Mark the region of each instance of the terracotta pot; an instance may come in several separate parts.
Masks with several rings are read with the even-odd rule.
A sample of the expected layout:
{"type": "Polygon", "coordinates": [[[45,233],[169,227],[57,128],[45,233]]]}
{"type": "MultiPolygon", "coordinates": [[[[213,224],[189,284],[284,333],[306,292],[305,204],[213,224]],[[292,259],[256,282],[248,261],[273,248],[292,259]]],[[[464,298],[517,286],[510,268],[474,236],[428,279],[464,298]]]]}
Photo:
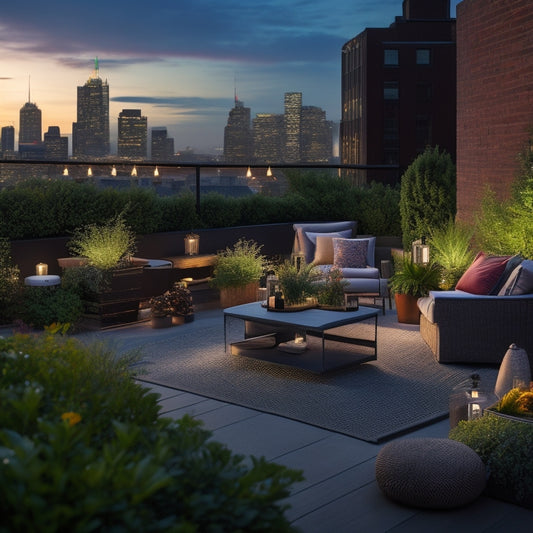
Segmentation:
{"type": "Polygon", "coordinates": [[[170,316],[166,316],[162,317],[152,317],[151,320],[151,327],[155,329],[167,328],[172,326],[173,322],[172,317],[170,316]]]}
{"type": "Polygon", "coordinates": [[[257,301],[257,298],[259,286],[259,282],[254,282],[242,287],[233,287],[220,289],[220,301],[222,309],[251,302],[257,301]]]}
{"type": "Polygon", "coordinates": [[[181,315],[175,315],[173,316],[172,317],[172,325],[181,325],[185,323],[185,317],[181,315]]]}
{"type": "Polygon", "coordinates": [[[420,324],[420,311],[417,305],[418,297],[407,294],[395,294],[395,301],[398,318],[398,322],[410,324],[420,324]]]}

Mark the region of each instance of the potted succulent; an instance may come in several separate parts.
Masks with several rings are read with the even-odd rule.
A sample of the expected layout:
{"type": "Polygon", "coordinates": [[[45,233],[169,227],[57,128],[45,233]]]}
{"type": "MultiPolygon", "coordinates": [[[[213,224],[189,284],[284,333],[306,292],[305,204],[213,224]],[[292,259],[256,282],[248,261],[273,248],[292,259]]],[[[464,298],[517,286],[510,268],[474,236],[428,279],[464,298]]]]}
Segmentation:
{"type": "Polygon", "coordinates": [[[217,254],[211,285],[220,290],[220,296],[221,306],[224,308],[256,301],[261,277],[262,277],[268,264],[266,257],[261,254],[261,246],[254,241],[241,238],[236,242],[232,248],[227,248],[217,254]]]}
{"type": "Polygon", "coordinates": [[[394,294],[397,313],[399,322],[413,324],[419,324],[420,320],[420,313],[417,304],[418,298],[428,295],[431,290],[438,290],[441,279],[441,268],[435,263],[421,264],[412,262],[410,254],[405,254],[395,260],[395,271],[389,279],[389,285],[391,290],[394,294]]]}
{"type": "Polygon", "coordinates": [[[164,294],[168,296],[173,324],[180,324],[194,320],[194,311],[191,291],[187,287],[183,282],[176,282],[172,288],[164,294]]]}
{"type": "Polygon", "coordinates": [[[135,235],[125,222],[123,213],[122,213],[101,225],[93,224],[77,229],[67,246],[71,253],[79,259],[79,265],[64,269],[63,280],[67,285],[76,286],[86,305],[86,312],[97,319],[101,327],[136,321],[141,297],[142,283],[143,263],[135,262],[132,257],[135,250],[135,235]]]}
{"type": "Polygon", "coordinates": [[[151,311],[151,324],[152,328],[161,328],[170,327],[172,324],[172,314],[171,302],[167,292],[163,294],[151,298],[149,302],[151,311]]]}

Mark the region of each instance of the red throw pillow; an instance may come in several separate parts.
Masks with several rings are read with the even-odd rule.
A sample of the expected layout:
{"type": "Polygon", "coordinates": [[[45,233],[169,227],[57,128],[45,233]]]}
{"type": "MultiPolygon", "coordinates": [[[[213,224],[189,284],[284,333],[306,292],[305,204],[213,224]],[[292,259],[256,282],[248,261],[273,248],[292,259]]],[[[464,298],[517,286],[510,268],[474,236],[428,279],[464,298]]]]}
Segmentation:
{"type": "Polygon", "coordinates": [[[507,263],[511,256],[488,256],[483,252],[479,252],[473,262],[460,279],[456,285],[456,289],[473,294],[488,295],[498,281],[504,270],[507,263]]]}

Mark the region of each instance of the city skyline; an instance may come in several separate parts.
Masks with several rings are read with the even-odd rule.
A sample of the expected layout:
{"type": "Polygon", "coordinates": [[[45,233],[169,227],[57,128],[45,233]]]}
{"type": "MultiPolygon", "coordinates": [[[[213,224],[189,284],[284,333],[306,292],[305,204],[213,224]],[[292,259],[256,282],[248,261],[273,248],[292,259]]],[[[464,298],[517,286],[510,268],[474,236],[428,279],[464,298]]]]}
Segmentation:
{"type": "MultiPolygon", "coordinates": [[[[224,128],[229,111],[234,105],[234,91],[253,113],[282,113],[284,92],[303,92],[307,103],[325,109],[329,120],[340,121],[340,59],[342,45],[367,27],[387,27],[402,11],[402,0],[388,0],[378,3],[367,0],[342,0],[333,5],[325,0],[316,0],[305,4],[298,0],[266,0],[250,5],[231,0],[222,3],[209,0],[172,2],[160,1],[147,8],[144,3],[117,1],[105,4],[99,0],[86,4],[54,0],[45,3],[29,0],[22,5],[7,4],[0,15],[2,63],[0,75],[0,126],[15,126],[18,136],[20,108],[28,101],[28,88],[31,83],[31,100],[42,110],[43,132],[50,126],[59,126],[63,135],[71,135],[76,116],[76,88],[87,82],[95,56],[100,60],[100,76],[110,85],[110,125],[115,152],[119,112],[127,108],[139,108],[148,119],[148,128],[166,127],[178,150],[190,146],[198,153],[216,153],[223,145],[224,128]]],[[[451,0],[451,15],[455,17],[456,0],[451,0]]]]}

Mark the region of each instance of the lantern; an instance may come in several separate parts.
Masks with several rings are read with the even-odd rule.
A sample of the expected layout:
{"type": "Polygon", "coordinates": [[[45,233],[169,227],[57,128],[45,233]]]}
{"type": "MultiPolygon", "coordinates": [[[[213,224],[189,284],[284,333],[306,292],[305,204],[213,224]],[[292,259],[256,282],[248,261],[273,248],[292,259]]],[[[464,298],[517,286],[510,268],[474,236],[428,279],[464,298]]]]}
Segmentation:
{"type": "Polygon", "coordinates": [[[461,383],[454,388],[449,400],[450,422],[450,428],[454,428],[460,420],[472,420],[481,417],[485,409],[491,406],[498,400],[494,393],[487,391],[480,387],[480,376],[477,374],[472,374],[470,378],[461,383]]]}
{"type": "Polygon", "coordinates": [[[412,242],[412,262],[416,264],[429,264],[430,249],[429,245],[425,243],[425,238],[412,242]]]}
{"type": "Polygon", "coordinates": [[[199,235],[192,233],[187,234],[184,240],[185,244],[185,255],[198,255],[199,251],[199,242],[200,238],[199,235]]]}
{"type": "Polygon", "coordinates": [[[41,262],[36,265],[36,275],[40,276],[44,276],[48,275],[48,265],[44,263],[41,262]]]}

